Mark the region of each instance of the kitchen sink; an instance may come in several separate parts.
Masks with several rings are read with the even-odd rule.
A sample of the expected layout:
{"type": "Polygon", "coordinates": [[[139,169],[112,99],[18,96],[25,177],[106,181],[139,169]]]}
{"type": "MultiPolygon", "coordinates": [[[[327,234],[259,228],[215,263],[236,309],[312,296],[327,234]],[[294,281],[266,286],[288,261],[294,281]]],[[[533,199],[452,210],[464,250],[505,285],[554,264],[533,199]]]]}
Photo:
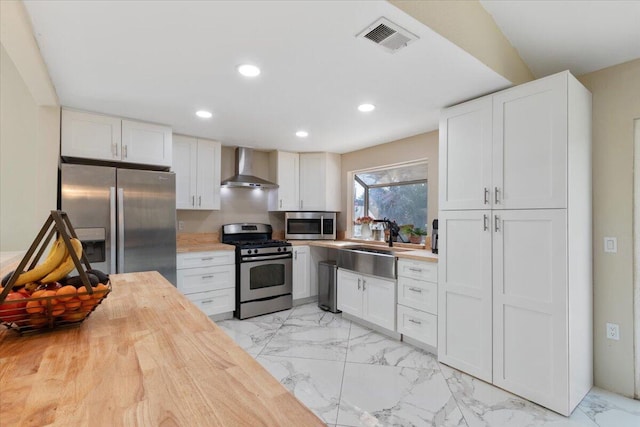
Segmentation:
{"type": "Polygon", "coordinates": [[[360,273],[391,279],[396,279],[396,259],[394,253],[395,249],[379,248],[373,248],[369,246],[356,246],[358,245],[338,249],[337,267],[346,269],[360,273]]]}

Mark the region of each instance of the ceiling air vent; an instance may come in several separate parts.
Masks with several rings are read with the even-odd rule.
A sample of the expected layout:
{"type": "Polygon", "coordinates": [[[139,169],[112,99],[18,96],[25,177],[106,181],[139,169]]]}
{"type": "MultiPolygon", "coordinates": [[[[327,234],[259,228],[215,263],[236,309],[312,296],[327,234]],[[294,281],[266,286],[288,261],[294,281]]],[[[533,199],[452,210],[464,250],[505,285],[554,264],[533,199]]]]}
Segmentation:
{"type": "Polygon", "coordinates": [[[395,24],[383,17],[381,17],[358,34],[356,37],[361,38],[365,38],[373,42],[382,47],[389,52],[393,53],[408,45],[410,43],[418,39],[418,36],[395,24]]]}

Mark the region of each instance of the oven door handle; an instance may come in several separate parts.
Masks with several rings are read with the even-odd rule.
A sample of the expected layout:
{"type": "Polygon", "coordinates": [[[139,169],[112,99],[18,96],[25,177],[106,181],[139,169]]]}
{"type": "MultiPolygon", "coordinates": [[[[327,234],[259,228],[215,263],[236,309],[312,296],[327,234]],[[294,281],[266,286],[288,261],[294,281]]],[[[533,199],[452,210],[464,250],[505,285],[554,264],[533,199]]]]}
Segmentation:
{"type": "Polygon", "coordinates": [[[291,253],[287,253],[285,256],[285,254],[278,256],[269,255],[261,256],[241,257],[241,261],[244,262],[258,261],[269,260],[290,259],[292,258],[291,253]]]}

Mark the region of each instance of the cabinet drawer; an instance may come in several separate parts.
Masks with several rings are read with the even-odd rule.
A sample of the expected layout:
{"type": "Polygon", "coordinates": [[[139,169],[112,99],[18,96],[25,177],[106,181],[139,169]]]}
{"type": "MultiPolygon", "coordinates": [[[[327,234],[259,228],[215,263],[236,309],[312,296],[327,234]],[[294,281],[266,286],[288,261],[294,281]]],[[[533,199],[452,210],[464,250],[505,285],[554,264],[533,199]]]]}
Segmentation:
{"type": "Polygon", "coordinates": [[[397,332],[398,332],[431,346],[437,347],[437,316],[430,314],[401,305],[397,305],[397,332]]]}
{"type": "Polygon", "coordinates": [[[415,309],[424,311],[432,314],[437,315],[437,284],[409,278],[405,277],[398,277],[398,303],[415,309]]]}
{"type": "Polygon", "coordinates": [[[222,265],[235,264],[235,251],[209,251],[207,252],[202,252],[180,253],[177,256],[177,269],[198,267],[202,267],[222,265]]]}
{"type": "Polygon", "coordinates": [[[177,278],[178,288],[183,294],[187,294],[230,288],[235,288],[235,266],[230,265],[226,266],[222,266],[201,268],[177,269],[177,278]]]}
{"type": "Polygon", "coordinates": [[[405,277],[437,283],[437,263],[418,261],[413,260],[399,259],[398,262],[398,277],[405,277]]]}
{"type": "Polygon", "coordinates": [[[191,301],[202,311],[208,316],[233,311],[235,310],[235,288],[228,288],[219,290],[189,294],[185,296],[191,301]]]}

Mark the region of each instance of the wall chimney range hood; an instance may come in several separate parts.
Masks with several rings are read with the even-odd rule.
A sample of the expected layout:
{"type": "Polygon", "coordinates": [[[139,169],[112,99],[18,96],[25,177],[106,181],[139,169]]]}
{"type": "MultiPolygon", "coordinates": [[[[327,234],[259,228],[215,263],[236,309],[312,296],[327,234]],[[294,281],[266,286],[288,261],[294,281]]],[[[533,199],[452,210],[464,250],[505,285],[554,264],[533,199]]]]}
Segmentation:
{"type": "Polygon", "coordinates": [[[222,181],[221,183],[221,187],[228,188],[264,188],[262,189],[278,188],[278,185],[276,184],[253,175],[253,149],[242,147],[237,147],[235,151],[235,175],[222,181]]]}

